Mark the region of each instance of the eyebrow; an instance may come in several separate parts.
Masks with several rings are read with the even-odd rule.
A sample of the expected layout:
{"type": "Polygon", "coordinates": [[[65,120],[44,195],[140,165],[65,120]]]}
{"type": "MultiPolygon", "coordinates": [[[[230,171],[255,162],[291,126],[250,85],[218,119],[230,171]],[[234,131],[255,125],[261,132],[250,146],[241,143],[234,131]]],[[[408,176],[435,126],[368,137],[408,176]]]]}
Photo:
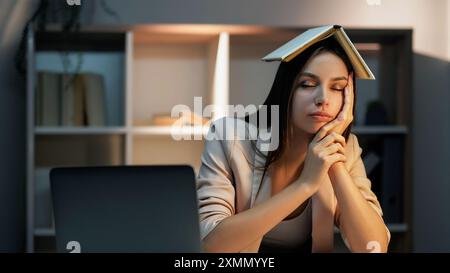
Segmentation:
{"type": "MultiPolygon", "coordinates": [[[[319,78],[318,76],[312,73],[308,72],[303,72],[299,75],[302,76],[308,76],[310,77],[318,80],[319,78]]],[[[349,80],[345,77],[343,76],[339,77],[336,77],[330,80],[336,81],[341,80],[349,80]]]]}

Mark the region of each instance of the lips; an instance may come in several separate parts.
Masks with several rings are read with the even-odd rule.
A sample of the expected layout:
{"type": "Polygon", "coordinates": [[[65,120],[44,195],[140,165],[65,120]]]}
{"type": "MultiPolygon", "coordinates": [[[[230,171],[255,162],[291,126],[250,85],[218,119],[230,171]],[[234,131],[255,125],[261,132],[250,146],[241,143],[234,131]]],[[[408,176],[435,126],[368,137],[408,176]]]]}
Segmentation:
{"type": "Polygon", "coordinates": [[[329,113],[321,112],[315,112],[309,115],[309,116],[315,120],[318,121],[328,121],[332,119],[331,115],[327,114],[329,113]]]}

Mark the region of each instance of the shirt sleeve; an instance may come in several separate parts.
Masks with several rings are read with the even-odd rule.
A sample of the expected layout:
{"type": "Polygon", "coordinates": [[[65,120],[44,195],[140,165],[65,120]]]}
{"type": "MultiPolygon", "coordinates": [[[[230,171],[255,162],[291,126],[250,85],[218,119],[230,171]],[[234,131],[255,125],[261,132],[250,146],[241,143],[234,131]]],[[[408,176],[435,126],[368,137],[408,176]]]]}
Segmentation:
{"type": "MultiPolygon", "coordinates": [[[[365,167],[361,157],[362,149],[359,145],[357,138],[354,134],[351,134],[352,144],[353,161],[350,166],[349,170],[349,174],[357,187],[372,209],[374,209],[378,216],[383,220],[383,212],[380,204],[376,196],[371,189],[371,181],[367,177],[365,167]]],[[[335,223],[339,228],[339,221],[340,215],[339,206],[336,206],[335,219],[335,223]]],[[[388,242],[390,241],[391,235],[389,230],[385,224],[386,231],[388,238],[388,242]]],[[[344,233],[341,232],[342,237],[348,248],[349,246],[344,233]]]]}
{"type": "Polygon", "coordinates": [[[202,240],[225,218],[235,214],[235,190],[233,182],[233,176],[229,161],[231,157],[234,141],[222,139],[221,129],[224,128],[217,123],[224,120],[220,119],[212,124],[208,133],[201,159],[201,166],[197,177],[196,184],[198,203],[200,231],[202,240]]]}

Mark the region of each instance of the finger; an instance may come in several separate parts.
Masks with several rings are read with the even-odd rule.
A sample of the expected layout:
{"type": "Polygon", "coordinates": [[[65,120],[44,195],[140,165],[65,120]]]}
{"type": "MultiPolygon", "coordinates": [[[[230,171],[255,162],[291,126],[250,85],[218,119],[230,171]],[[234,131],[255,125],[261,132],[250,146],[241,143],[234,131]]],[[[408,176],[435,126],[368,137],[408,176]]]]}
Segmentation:
{"type": "Polygon", "coordinates": [[[353,81],[354,72],[351,72],[350,75],[349,79],[350,83],[350,91],[353,91],[353,88],[354,84],[353,86],[354,79],[353,81]]]}
{"type": "Polygon", "coordinates": [[[351,91],[352,83],[351,76],[349,76],[349,79],[347,85],[344,90],[344,104],[341,111],[338,116],[338,119],[342,120],[346,117],[350,110],[350,108],[352,105],[352,89],[351,91]]]}
{"type": "Polygon", "coordinates": [[[339,143],[345,148],[346,146],[346,142],[345,137],[338,133],[334,132],[333,131],[335,138],[334,140],[339,143]]]}
{"type": "Polygon", "coordinates": [[[348,94],[350,99],[351,105],[354,103],[354,80],[353,78],[354,72],[352,72],[350,78],[349,90],[349,94],[348,94]]]}
{"type": "Polygon", "coordinates": [[[319,145],[323,146],[321,147],[326,147],[336,142],[340,143],[344,148],[346,146],[346,142],[345,137],[344,137],[338,133],[334,132],[331,132],[319,142],[319,145]]]}
{"type": "Polygon", "coordinates": [[[335,153],[331,155],[330,155],[327,157],[326,158],[327,162],[329,162],[330,166],[337,162],[346,162],[346,160],[347,160],[345,155],[339,153],[335,153]]]}
{"type": "Polygon", "coordinates": [[[342,121],[337,119],[334,119],[334,120],[324,125],[316,134],[313,140],[313,141],[318,142],[322,140],[329,132],[330,130],[339,125],[342,121]]]}
{"type": "Polygon", "coordinates": [[[322,147],[326,147],[333,143],[334,143],[334,132],[332,132],[326,136],[321,140],[319,141],[319,145],[322,147]]]}
{"type": "Polygon", "coordinates": [[[345,150],[343,146],[339,143],[334,143],[323,150],[323,154],[325,155],[329,155],[337,153],[345,154],[345,150]]]}
{"type": "Polygon", "coordinates": [[[353,76],[354,72],[352,72],[350,78],[349,94],[348,94],[350,98],[350,106],[353,105],[354,101],[354,83],[353,76]]]}

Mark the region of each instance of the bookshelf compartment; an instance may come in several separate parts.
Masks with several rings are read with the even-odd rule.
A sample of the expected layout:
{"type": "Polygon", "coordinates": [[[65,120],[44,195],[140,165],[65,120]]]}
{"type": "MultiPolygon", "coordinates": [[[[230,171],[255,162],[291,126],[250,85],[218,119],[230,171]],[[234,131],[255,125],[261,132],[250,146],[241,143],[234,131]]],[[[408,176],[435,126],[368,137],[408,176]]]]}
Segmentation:
{"type": "Polygon", "coordinates": [[[200,158],[204,147],[204,142],[201,140],[179,140],[181,141],[174,140],[169,136],[158,136],[136,135],[133,138],[133,164],[138,165],[167,164],[167,165],[182,164],[186,164],[192,166],[198,174],[201,162],[200,158]]]}
{"type": "Polygon", "coordinates": [[[133,50],[133,69],[132,108],[132,125],[137,126],[170,125],[170,124],[156,124],[154,118],[164,117],[170,117],[172,109],[175,105],[180,104],[188,106],[194,112],[194,97],[201,97],[202,107],[211,104],[210,87],[210,50],[215,46],[213,38],[211,41],[184,41],[168,42],[164,40],[154,40],[151,44],[148,41],[135,43],[133,50]]]}
{"type": "Polygon", "coordinates": [[[398,86],[395,79],[398,72],[393,68],[398,66],[392,61],[395,59],[393,55],[393,49],[389,45],[376,43],[374,44],[367,44],[369,49],[364,49],[364,44],[360,46],[363,48],[359,50],[360,54],[371,69],[376,79],[375,81],[357,79],[356,83],[357,89],[356,110],[354,124],[358,126],[372,126],[376,125],[385,126],[403,126],[407,125],[404,120],[401,113],[403,110],[396,109],[403,104],[399,95],[400,84],[398,86]]]}
{"type": "Polygon", "coordinates": [[[124,90],[125,84],[124,75],[125,59],[123,52],[71,52],[49,51],[41,51],[36,53],[36,117],[35,121],[38,126],[120,126],[125,125],[124,116],[124,90]]]}
{"type": "Polygon", "coordinates": [[[114,165],[119,165],[124,164],[124,145],[125,141],[123,135],[36,135],[36,142],[35,165],[38,167],[76,166],[114,165]]]}

